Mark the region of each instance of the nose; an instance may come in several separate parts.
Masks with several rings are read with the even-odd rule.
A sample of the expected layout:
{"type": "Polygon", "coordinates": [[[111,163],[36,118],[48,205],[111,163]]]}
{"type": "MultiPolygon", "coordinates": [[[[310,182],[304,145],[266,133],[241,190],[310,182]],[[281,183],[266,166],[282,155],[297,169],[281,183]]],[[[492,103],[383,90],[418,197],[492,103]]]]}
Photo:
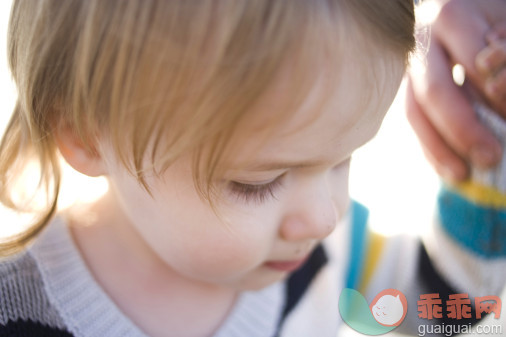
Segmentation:
{"type": "Polygon", "coordinates": [[[280,235],[284,240],[291,241],[301,241],[309,239],[313,239],[320,240],[328,236],[334,229],[339,219],[339,212],[335,200],[324,178],[319,183],[307,184],[306,188],[302,188],[298,195],[291,199],[292,203],[289,207],[282,221],[280,228],[280,235]]]}

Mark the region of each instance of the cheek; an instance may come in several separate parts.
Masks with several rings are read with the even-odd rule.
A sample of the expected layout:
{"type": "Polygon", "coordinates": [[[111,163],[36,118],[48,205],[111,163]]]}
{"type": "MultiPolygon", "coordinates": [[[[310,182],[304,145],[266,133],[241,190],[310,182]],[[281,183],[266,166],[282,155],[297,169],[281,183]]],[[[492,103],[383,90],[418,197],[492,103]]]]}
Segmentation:
{"type": "Polygon", "coordinates": [[[178,269],[182,274],[208,280],[216,280],[233,279],[248,271],[253,269],[263,262],[264,250],[262,246],[253,244],[250,242],[248,246],[239,241],[216,237],[214,238],[207,238],[197,241],[193,244],[175,247],[171,250],[169,258],[171,261],[171,265],[178,269]]]}
{"type": "Polygon", "coordinates": [[[248,233],[235,231],[228,231],[223,228],[224,224],[220,222],[213,223],[207,222],[208,227],[215,227],[211,232],[203,229],[201,233],[189,233],[183,230],[179,230],[180,239],[171,241],[171,247],[166,246],[161,254],[166,263],[179,273],[193,279],[198,279],[211,282],[230,283],[242,278],[246,274],[261,265],[271,253],[270,237],[258,234],[255,230],[248,233]]]}
{"type": "Polygon", "coordinates": [[[269,212],[256,212],[258,207],[251,206],[246,210],[228,205],[220,209],[219,218],[205,201],[201,200],[192,185],[173,183],[169,189],[165,184],[156,184],[151,196],[134,180],[119,180],[114,184],[122,198],[123,208],[136,230],[153,251],[168,265],[179,273],[191,278],[212,281],[232,281],[263,263],[270,253],[277,231],[275,221],[269,216],[269,212]]]}
{"type": "Polygon", "coordinates": [[[333,169],[330,178],[330,186],[332,197],[337,209],[338,214],[342,215],[346,213],[350,203],[349,190],[349,162],[348,162],[338,167],[333,169]]]}
{"type": "Polygon", "coordinates": [[[188,253],[187,259],[192,261],[206,269],[206,265],[213,265],[212,269],[244,270],[253,268],[264,261],[269,255],[277,237],[277,226],[274,220],[261,212],[250,214],[233,210],[223,210],[219,217],[206,207],[195,217],[195,212],[184,214],[179,219],[174,219],[180,229],[179,233],[185,235],[184,239],[178,241],[179,251],[188,253]]]}

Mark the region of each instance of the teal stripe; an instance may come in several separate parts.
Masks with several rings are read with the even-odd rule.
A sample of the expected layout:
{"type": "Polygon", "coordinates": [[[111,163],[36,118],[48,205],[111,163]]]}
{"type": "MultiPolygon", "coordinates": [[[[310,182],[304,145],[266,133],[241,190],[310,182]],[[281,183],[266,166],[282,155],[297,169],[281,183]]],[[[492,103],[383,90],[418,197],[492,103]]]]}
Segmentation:
{"type": "Polygon", "coordinates": [[[361,275],[363,268],[365,256],[365,249],[367,246],[368,237],[367,232],[367,227],[368,211],[366,207],[356,201],[352,201],[350,208],[351,216],[351,227],[350,264],[348,268],[348,275],[346,283],[346,288],[356,289],[360,281],[361,275]]]}
{"type": "Polygon", "coordinates": [[[447,188],[443,187],[440,192],[438,198],[438,210],[439,220],[444,230],[459,243],[467,249],[480,256],[489,259],[506,257],[506,209],[500,209],[483,206],[474,203],[455,192],[447,188]]]}

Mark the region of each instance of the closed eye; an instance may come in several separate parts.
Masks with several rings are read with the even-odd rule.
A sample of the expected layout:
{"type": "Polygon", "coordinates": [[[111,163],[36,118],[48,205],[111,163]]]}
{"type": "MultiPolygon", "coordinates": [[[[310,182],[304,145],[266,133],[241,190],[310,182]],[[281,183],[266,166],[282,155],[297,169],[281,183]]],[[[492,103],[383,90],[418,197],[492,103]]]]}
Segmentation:
{"type": "Polygon", "coordinates": [[[275,193],[277,189],[282,186],[282,177],[285,175],[281,175],[272,181],[268,183],[262,184],[250,184],[234,181],[229,181],[228,186],[229,190],[240,200],[247,202],[254,202],[261,203],[265,202],[268,198],[276,198],[275,193]]]}

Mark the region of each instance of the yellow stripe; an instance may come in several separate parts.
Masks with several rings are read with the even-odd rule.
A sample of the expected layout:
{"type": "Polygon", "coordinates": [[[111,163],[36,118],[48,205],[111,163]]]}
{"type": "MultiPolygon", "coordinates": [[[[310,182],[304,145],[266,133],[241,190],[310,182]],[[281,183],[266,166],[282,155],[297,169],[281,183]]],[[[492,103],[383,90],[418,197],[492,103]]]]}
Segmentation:
{"type": "Polygon", "coordinates": [[[495,208],[506,208],[506,195],[494,188],[481,185],[475,182],[469,181],[458,184],[455,187],[456,191],[468,199],[482,206],[490,207],[495,208]]]}
{"type": "Polygon", "coordinates": [[[364,271],[363,269],[362,277],[359,288],[362,293],[364,293],[371,280],[377,265],[386,240],[384,236],[374,232],[369,232],[370,237],[370,241],[365,262],[364,271]]]}

